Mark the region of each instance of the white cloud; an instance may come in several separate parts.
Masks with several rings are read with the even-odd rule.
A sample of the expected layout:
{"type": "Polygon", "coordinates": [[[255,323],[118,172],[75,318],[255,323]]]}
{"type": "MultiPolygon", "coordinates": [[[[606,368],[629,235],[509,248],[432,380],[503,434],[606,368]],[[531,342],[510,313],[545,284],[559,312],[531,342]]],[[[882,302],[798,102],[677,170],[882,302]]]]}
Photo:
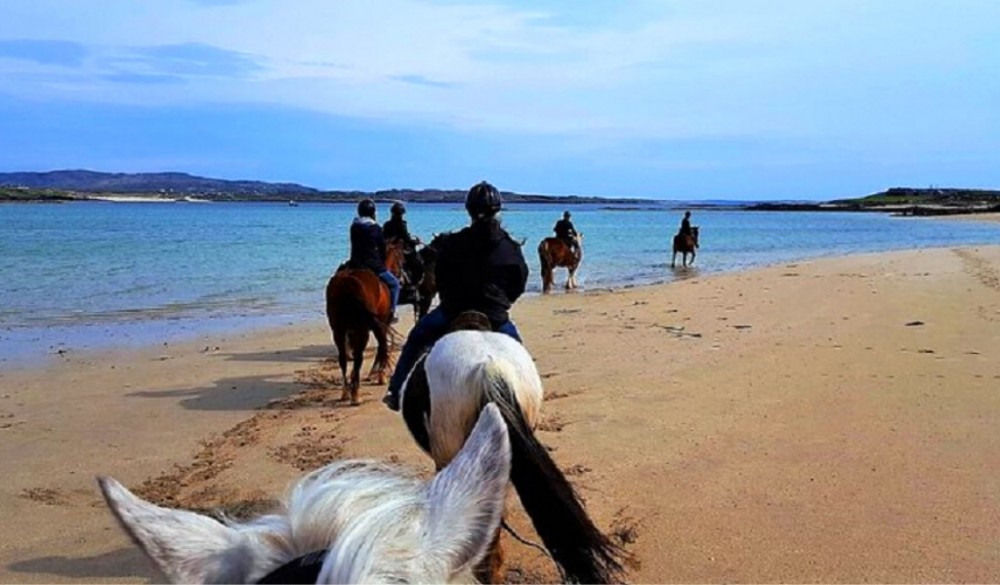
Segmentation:
{"type": "MultiPolygon", "coordinates": [[[[605,139],[764,135],[787,136],[897,130],[910,118],[892,119],[900,111],[896,92],[913,92],[930,124],[954,98],[967,109],[986,108],[984,96],[950,96],[946,74],[967,61],[995,8],[971,1],[950,9],[900,2],[774,0],[758,2],[713,0],[620,3],[611,11],[643,15],[579,24],[557,9],[522,8],[498,3],[437,3],[421,0],[260,0],[249,2],[163,0],[153,3],[39,0],[1,8],[0,39],[30,38],[81,43],[92,53],[81,68],[28,64],[0,58],[0,73],[13,79],[1,92],[130,103],[262,102],[331,113],[499,132],[580,134],[605,139]],[[245,59],[242,76],[185,75],[183,66],[169,72],[186,80],[174,85],[138,83],[157,80],[156,47],[194,45],[245,59]],[[130,64],[120,58],[145,47],[144,60],[130,64]],[[892,87],[915,77],[924,80],[923,86],[892,87]]],[[[568,3],[563,11],[586,10],[582,4],[568,3]]]]}

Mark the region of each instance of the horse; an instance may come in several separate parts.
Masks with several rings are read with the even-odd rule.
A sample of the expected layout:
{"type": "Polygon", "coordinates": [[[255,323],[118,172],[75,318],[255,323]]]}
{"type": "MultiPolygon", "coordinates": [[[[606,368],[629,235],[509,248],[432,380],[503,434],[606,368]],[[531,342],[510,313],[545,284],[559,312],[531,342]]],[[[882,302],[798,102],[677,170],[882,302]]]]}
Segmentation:
{"type": "MultiPolygon", "coordinates": [[[[352,407],[359,405],[360,373],[370,333],[375,336],[377,343],[376,356],[368,378],[375,377],[379,385],[386,382],[386,369],[389,365],[390,343],[394,335],[390,322],[392,317],[390,310],[391,301],[389,289],[372,270],[344,268],[336,272],[329,280],[326,289],[326,314],[336,349],[344,386],[341,401],[350,399],[352,407]],[[349,357],[354,360],[350,378],[347,373],[347,364],[349,357]]],[[[400,273],[402,260],[402,247],[398,245],[388,245],[386,253],[386,268],[398,277],[400,273]]]]}
{"type": "Polygon", "coordinates": [[[696,225],[691,228],[691,235],[686,235],[678,234],[673,237],[673,255],[671,264],[671,268],[675,267],[676,256],[680,251],[682,254],[682,267],[686,267],[694,262],[698,245],[699,229],[696,225]],[[687,257],[690,252],[691,258],[689,263],[687,257]]]}
{"type": "Polygon", "coordinates": [[[434,234],[430,243],[423,246],[418,252],[424,268],[423,277],[418,286],[418,302],[415,307],[417,321],[428,314],[433,299],[437,293],[437,286],[435,273],[437,258],[445,234],[434,234]]]}
{"type": "MultiPolygon", "coordinates": [[[[479,314],[479,327],[449,333],[439,340],[410,373],[401,391],[401,413],[416,442],[431,456],[439,470],[448,466],[461,452],[475,421],[485,405],[496,405],[508,428],[512,451],[511,481],[540,538],[566,580],[581,583],[614,583],[620,578],[625,552],[602,534],[589,517],[579,496],[534,433],[543,402],[542,382],[531,356],[520,343],[506,335],[489,331],[488,319],[479,314]]],[[[497,530],[489,553],[475,574],[483,582],[498,582],[503,559],[497,530]]]]}
{"type": "Polygon", "coordinates": [[[554,282],[553,271],[555,267],[567,267],[568,275],[565,285],[566,291],[577,287],[575,273],[583,258],[583,249],[582,245],[583,233],[576,235],[577,250],[575,254],[567,243],[559,238],[551,237],[543,239],[538,246],[538,251],[542,274],[543,293],[549,293],[554,282]]]}
{"type": "Polygon", "coordinates": [[[497,405],[486,405],[463,447],[448,465],[427,482],[417,478],[414,472],[374,461],[340,461],[310,473],[293,485],[276,512],[245,522],[222,521],[187,510],[164,508],[141,499],[110,477],[97,478],[103,497],[122,529],[173,583],[359,583],[366,582],[429,583],[473,582],[473,568],[485,557],[500,523],[511,466],[511,447],[507,429],[497,405]]]}

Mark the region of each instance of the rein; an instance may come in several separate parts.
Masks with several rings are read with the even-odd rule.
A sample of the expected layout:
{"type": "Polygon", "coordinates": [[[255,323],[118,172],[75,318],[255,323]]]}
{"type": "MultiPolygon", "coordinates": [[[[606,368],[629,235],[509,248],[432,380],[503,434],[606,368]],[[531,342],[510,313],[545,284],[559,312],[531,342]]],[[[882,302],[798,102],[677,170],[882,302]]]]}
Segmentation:
{"type": "Polygon", "coordinates": [[[328,551],[327,549],[316,551],[298,557],[278,567],[260,579],[257,583],[262,584],[282,584],[303,585],[314,584],[318,579],[319,573],[328,551]]]}

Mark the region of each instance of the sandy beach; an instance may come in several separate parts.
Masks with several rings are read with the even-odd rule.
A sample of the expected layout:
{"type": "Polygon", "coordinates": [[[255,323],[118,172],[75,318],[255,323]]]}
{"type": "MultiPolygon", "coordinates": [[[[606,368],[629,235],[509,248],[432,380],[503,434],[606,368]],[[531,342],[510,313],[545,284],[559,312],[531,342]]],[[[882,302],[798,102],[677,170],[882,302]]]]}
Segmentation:
{"type": "MultiPolygon", "coordinates": [[[[672,284],[531,298],[518,304],[514,314],[546,384],[547,400],[539,434],[585,498],[594,519],[635,556],[631,582],[1000,582],[1000,247],[969,247],[854,256],[782,265],[735,274],[690,277],[672,284]]],[[[360,408],[342,406],[328,331],[319,321],[312,326],[267,330],[143,348],[65,353],[43,367],[0,372],[0,454],[5,478],[0,487],[0,578],[1,582],[158,582],[163,580],[114,523],[95,487],[95,474],[110,474],[159,504],[242,513],[265,508],[298,475],[336,458],[375,457],[433,471],[398,417],[379,402],[385,387],[365,386],[360,408]]],[[[553,580],[557,575],[544,557],[507,537],[509,581],[553,580]]],[[[516,510],[512,525],[535,539],[523,514],[516,510]]]]}

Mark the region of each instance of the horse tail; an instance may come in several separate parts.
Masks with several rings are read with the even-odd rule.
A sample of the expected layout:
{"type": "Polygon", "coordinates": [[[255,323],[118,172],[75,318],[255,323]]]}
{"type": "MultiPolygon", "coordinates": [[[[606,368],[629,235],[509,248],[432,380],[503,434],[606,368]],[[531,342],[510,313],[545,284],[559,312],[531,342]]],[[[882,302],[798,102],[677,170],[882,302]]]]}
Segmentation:
{"type": "Polygon", "coordinates": [[[553,269],[552,262],[549,256],[549,252],[547,244],[547,240],[543,239],[540,243],[538,247],[539,263],[540,261],[543,288],[543,292],[548,292],[551,285],[552,273],[553,269]]]}
{"type": "Polygon", "coordinates": [[[516,398],[511,382],[517,378],[508,361],[493,360],[482,365],[476,377],[483,386],[484,402],[491,402],[497,405],[508,427],[512,450],[511,478],[519,497],[537,532],[567,581],[579,583],[618,583],[622,567],[620,560],[625,555],[624,551],[599,531],[587,514],[579,496],[543,446],[537,439],[516,398]]]}

